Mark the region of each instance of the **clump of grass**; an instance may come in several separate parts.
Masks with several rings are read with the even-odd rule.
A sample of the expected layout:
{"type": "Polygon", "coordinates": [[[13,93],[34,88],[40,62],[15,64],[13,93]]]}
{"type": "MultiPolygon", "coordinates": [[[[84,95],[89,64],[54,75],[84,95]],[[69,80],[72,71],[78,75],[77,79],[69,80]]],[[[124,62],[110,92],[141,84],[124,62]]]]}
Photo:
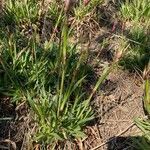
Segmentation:
{"type": "Polygon", "coordinates": [[[10,23],[10,19],[14,22],[16,23],[14,24],[20,24],[22,22],[26,22],[30,23],[33,22],[38,19],[40,6],[39,7],[39,2],[34,0],[25,0],[19,1],[7,0],[5,5],[6,5],[5,7],[5,11],[4,11],[8,18],[9,15],[9,21],[10,23]]]}
{"type": "Polygon", "coordinates": [[[150,7],[149,0],[131,0],[133,1],[128,0],[126,1],[125,2],[125,3],[121,5],[121,13],[124,19],[129,21],[142,22],[147,22],[149,20],[150,16],[150,7]]]}
{"type": "Polygon", "coordinates": [[[1,53],[0,58],[0,65],[1,71],[0,75],[1,79],[1,83],[0,92],[8,96],[12,97],[13,102],[17,103],[23,100],[29,103],[31,110],[33,114],[33,120],[36,125],[36,130],[33,136],[35,141],[45,145],[48,144],[56,144],[60,140],[83,137],[84,136],[83,127],[90,121],[94,118],[94,114],[90,105],[90,102],[93,96],[97,89],[104,80],[109,73],[111,68],[106,68],[105,72],[102,74],[91,93],[85,93],[84,85],[87,81],[88,76],[87,71],[88,65],[86,64],[85,51],[80,53],[77,50],[75,45],[68,44],[68,39],[69,35],[67,26],[65,19],[62,28],[59,44],[51,41],[45,41],[44,43],[40,43],[37,38],[38,34],[37,32],[34,32],[31,38],[26,38],[20,34],[17,29],[10,37],[4,36],[0,37],[0,41],[1,45],[0,50],[1,53]],[[23,39],[27,39],[24,41],[23,39]]]}
{"type": "MultiPolygon", "coordinates": [[[[4,83],[2,86],[3,87],[9,88],[13,87],[26,89],[28,87],[35,89],[36,85],[37,84],[42,82],[46,87],[49,85],[53,87],[57,83],[56,78],[59,76],[58,71],[60,67],[61,59],[59,47],[56,43],[52,43],[47,46],[47,42],[44,43],[46,44],[41,45],[34,37],[31,39],[26,40],[25,44],[21,42],[25,42],[25,41],[21,41],[21,36],[19,35],[14,35],[14,33],[11,37],[7,38],[3,38],[1,41],[1,68],[4,72],[2,78],[1,78],[4,83]]],[[[67,46],[66,55],[68,58],[69,66],[66,66],[67,72],[69,77],[69,72],[74,71],[68,68],[73,68],[76,62],[77,56],[78,56],[76,51],[74,50],[74,46],[69,45],[71,46],[67,46]]]]}
{"type": "MultiPolygon", "coordinates": [[[[54,30],[59,26],[61,32],[59,34],[59,40],[54,42],[53,39],[53,35],[48,39],[44,39],[41,43],[39,29],[35,22],[41,17],[39,11],[40,5],[33,0],[29,1],[27,0],[19,1],[7,0],[6,5],[5,14],[3,23],[0,27],[1,32],[0,37],[0,92],[5,95],[11,97],[12,101],[17,104],[23,101],[27,102],[29,105],[31,110],[33,122],[35,123],[36,127],[35,133],[32,135],[34,140],[44,145],[50,144],[55,145],[58,141],[68,139],[77,138],[85,136],[83,129],[89,121],[90,121],[94,118],[94,114],[90,105],[90,101],[98,88],[105,79],[111,70],[114,64],[110,67],[106,67],[104,71],[100,76],[92,91],[86,91],[84,86],[88,81],[88,72],[90,67],[87,63],[88,55],[87,51],[79,52],[77,49],[77,45],[74,45],[68,42],[70,30],[68,28],[68,17],[64,16],[64,10],[56,6],[57,1],[54,1],[48,8],[46,13],[42,14],[45,22],[47,18],[56,16],[56,20],[54,20],[54,30]],[[26,23],[31,28],[32,32],[29,36],[25,36],[20,29],[26,23]],[[13,27],[13,32],[9,30],[13,27]]],[[[85,9],[81,3],[75,8],[74,12],[79,11],[79,15],[75,13],[78,21],[83,19],[89,11],[91,11],[100,1],[94,0],[90,2],[93,5],[88,5],[85,9]],[[85,10],[80,9],[78,8],[84,8],[85,10]]]]}
{"type": "Polygon", "coordinates": [[[73,13],[71,25],[73,29],[73,31],[77,36],[80,40],[78,41],[84,42],[83,40],[83,36],[86,42],[87,40],[87,38],[91,38],[93,34],[94,34],[98,31],[99,27],[98,23],[100,16],[98,15],[101,15],[97,13],[97,7],[102,4],[103,1],[99,0],[90,0],[88,4],[86,5],[82,2],[74,8],[73,13]]]}
{"type": "Polygon", "coordinates": [[[144,70],[145,66],[147,66],[148,63],[150,59],[150,48],[149,50],[150,42],[149,44],[150,39],[148,35],[148,31],[143,27],[140,25],[136,25],[133,29],[132,27],[128,34],[129,39],[132,39],[126,42],[126,45],[129,44],[129,46],[123,58],[121,59],[120,64],[124,66],[126,68],[130,70],[134,70],[135,69],[140,70],[144,70]]]}
{"type": "MultiPolygon", "coordinates": [[[[57,85],[56,90],[52,92],[51,86],[50,89],[47,93],[44,87],[39,87],[39,93],[34,94],[28,94],[27,98],[31,107],[36,114],[35,119],[38,125],[38,129],[36,133],[35,138],[42,143],[47,143],[45,144],[51,143],[56,144],[60,140],[68,139],[73,138],[77,138],[85,136],[82,129],[86,124],[87,122],[91,121],[94,117],[93,111],[90,106],[90,102],[93,95],[99,86],[104,80],[110,71],[108,67],[99,79],[94,88],[91,94],[86,94],[83,88],[86,81],[86,76],[87,76],[86,72],[82,67],[82,53],[77,59],[74,63],[74,67],[69,68],[69,73],[67,69],[70,65],[68,61],[69,60],[66,51],[67,41],[66,34],[63,38],[62,49],[60,49],[60,54],[59,58],[61,63],[62,63],[58,72],[59,76],[56,84],[57,85]]],[[[64,31],[63,35],[66,32],[64,31]]]]}
{"type": "Polygon", "coordinates": [[[74,10],[75,16],[77,20],[81,20],[87,15],[95,9],[97,8],[95,7],[102,3],[102,1],[96,0],[92,0],[88,3],[89,4],[85,6],[85,4],[80,2],[79,6],[75,7],[74,10]]]}
{"type": "Polygon", "coordinates": [[[126,52],[123,59],[121,61],[121,65],[126,66],[124,67],[130,70],[138,69],[136,70],[144,70],[145,67],[148,63],[150,59],[150,48],[149,50],[150,45],[149,30],[150,24],[149,19],[150,15],[149,11],[150,9],[149,0],[135,0],[131,1],[124,1],[126,2],[122,3],[120,13],[121,11],[121,16],[123,20],[123,22],[128,22],[129,25],[127,29],[128,31],[127,35],[126,35],[128,39],[126,40],[130,39],[128,43],[130,45],[126,52]]]}
{"type": "MultiPolygon", "coordinates": [[[[83,89],[83,85],[86,80],[86,70],[82,66],[82,58],[78,58],[73,48],[68,49],[65,41],[62,42],[62,48],[58,49],[53,49],[55,48],[45,50],[40,48],[34,43],[24,48],[18,52],[16,47],[15,42],[10,40],[8,48],[2,51],[1,60],[1,64],[4,72],[3,77],[4,86],[3,92],[6,93],[7,92],[12,95],[15,102],[24,99],[28,101],[35,115],[35,121],[37,124],[37,131],[34,137],[39,142],[47,144],[58,140],[67,139],[73,137],[80,137],[84,136],[82,129],[88,121],[93,120],[93,113],[89,104],[92,97],[85,98],[85,94],[83,89]]],[[[98,88],[96,86],[95,90],[98,88]]]]}

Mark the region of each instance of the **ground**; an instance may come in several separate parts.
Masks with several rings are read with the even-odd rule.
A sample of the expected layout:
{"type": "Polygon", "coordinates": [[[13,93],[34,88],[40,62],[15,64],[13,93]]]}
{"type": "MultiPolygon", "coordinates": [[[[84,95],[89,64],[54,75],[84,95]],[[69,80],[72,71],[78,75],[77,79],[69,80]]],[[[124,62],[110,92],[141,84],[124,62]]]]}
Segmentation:
{"type": "MultiPolygon", "coordinates": [[[[130,73],[129,71],[125,71],[117,68],[111,73],[105,82],[100,88],[97,93],[92,103],[96,116],[94,123],[86,128],[87,137],[81,141],[77,141],[78,145],[74,146],[74,143],[66,142],[63,149],[65,150],[68,145],[76,149],[85,150],[96,150],[94,149],[103,150],[120,150],[125,149],[129,150],[132,149],[129,144],[126,143],[130,141],[131,138],[139,137],[141,133],[138,128],[134,124],[134,117],[142,117],[144,116],[142,100],[143,98],[143,87],[142,80],[138,73],[130,73]]],[[[28,126],[27,122],[29,121],[28,119],[27,108],[25,103],[20,104],[17,108],[8,102],[10,100],[4,97],[1,104],[1,108],[3,116],[12,117],[16,118],[16,122],[7,121],[7,123],[1,125],[1,139],[9,139],[5,142],[11,144],[12,140],[17,146],[22,146],[24,150],[27,148],[24,148],[22,142],[26,139],[24,133],[26,133],[28,126]]],[[[99,69],[102,66],[96,66],[94,70],[97,70],[97,74],[100,73],[99,69]]],[[[106,63],[106,58],[101,57],[100,60],[106,63]]]]}
{"type": "MultiPolygon", "coordinates": [[[[136,70],[132,71],[118,65],[109,75],[105,81],[99,89],[98,89],[91,102],[91,105],[95,113],[95,120],[88,124],[85,129],[86,137],[83,139],[73,140],[61,142],[55,145],[54,149],[59,150],[135,150],[131,145],[132,141],[140,138],[142,133],[137,127],[134,122],[134,119],[138,117],[144,117],[145,115],[143,107],[143,79],[141,73],[136,70]]],[[[128,29],[131,25],[126,22],[125,27],[119,19],[116,21],[117,16],[113,16],[118,9],[111,2],[110,5],[105,4],[101,6],[98,10],[102,13],[102,19],[98,25],[94,22],[90,23],[92,30],[87,32],[83,28],[80,36],[84,37],[84,41],[81,42],[79,48],[83,49],[89,48],[90,60],[89,58],[88,63],[92,63],[95,76],[90,79],[90,83],[95,83],[95,78],[101,74],[103,69],[107,65],[111,65],[115,59],[115,54],[120,48],[120,41],[124,39],[128,33],[128,29]],[[106,39],[109,44],[103,45],[106,39]],[[94,59],[96,61],[90,61],[94,59]]],[[[40,150],[40,145],[36,143],[31,142],[31,138],[28,133],[33,133],[36,127],[32,122],[32,115],[29,111],[29,107],[24,101],[16,105],[11,103],[10,98],[3,95],[1,95],[0,100],[0,118],[4,118],[9,119],[5,122],[0,120],[0,149],[25,150],[29,147],[31,149],[40,150]],[[31,144],[31,148],[29,145],[31,144]]],[[[74,37],[71,41],[75,42],[74,37]]],[[[87,90],[91,88],[87,86],[87,90]]],[[[48,146],[47,149],[51,149],[48,146]]],[[[47,26],[50,27],[49,23],[47,26]]],[[[92,86],[91,84],[88,85],[92,86]]]]}

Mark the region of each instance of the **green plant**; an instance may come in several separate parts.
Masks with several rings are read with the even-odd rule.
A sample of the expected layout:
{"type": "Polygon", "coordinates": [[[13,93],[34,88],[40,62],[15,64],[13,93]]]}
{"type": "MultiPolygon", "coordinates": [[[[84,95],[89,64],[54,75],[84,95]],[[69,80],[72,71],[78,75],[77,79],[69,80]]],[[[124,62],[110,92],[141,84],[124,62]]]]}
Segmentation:
{"type": "Polygon", "coordinates": [[[38,1],[34,0],[23,0],[21,1],[17,0],[15,1],[11,0],[7,0],[6,3],[6,7],[4,13],[5,11],[5,21],[9,22],[9,24],[11,20],[11,22],[15,22],[15,24],[19,24],[25,22],[31,23],[36,22],[34,21],[38,19],[40,7],[38,1]]]}
{"type": "Polygon", "coordinates": [[[1,93],[12,97],[13,102],[17,103],[23,100],[28,101],[34,116],[35,116],[34,120],[37,125],[37,130],[35,136],[34,136],[37,141],[46,144],[60,140],[75,137],[80,137],[85,136],[82,129],[86,124],[86,123],[94,118],[92,110],[90,106],[90,102],[94,93],[110,71],[110,68],[107,68],[104,73],[98,81],[90,95],[85,92],[84,85],[86,83],[87,77],[88,66],[85,62],[86,58],[84,57],[86,56],[85,52],[79,53],[76,48],[76,45],[68,45],[68,31],[67,27],[64,22],[62,30],[61,38],[59,44],[46,41],[46,42],[41,45],[36,38],[37,34],[35,31],[35,35],[28,39],[24,40],[23,41],[24,37],[17,31],[9,37],[3,35],[0,40],[1,44],[0,67],[2,71],[1,75],[1,93]]]}
{"type": "MultiPolygon", "coordinates": [[[[54,88],[56,88],[55,86],[57,81],[56,80],[59,75],[58,73],[59,67],[61,61],[61,57],[59,56],[60,50],[59,52],[59,47],[56,43],[52,43],[47,47],[45,43],[43,46],[35,40],[31,39],[27,41],[27,45],[22,46],[22,44],[17,43],[20,36],[16,35],[17,36],[13,35],[8,39],[2,39],[1,44],[2,44],[1,49],[1,69],[3,70],[3,74],[1,74],[1,82],[2,82],[1,86],[2,86],[4,91],[8,89],[15,89],[15,91],[20,88],[24,90],[24,91],[28,88],[35,88],[37,84],[43,82],[46,87],[51,86],[54,88]],[[4,43],[6,42],[7,44],[4,43]]],[[[74,46],[67,47],[67,53],[69,64],[68,68],[66,68],[69,75],[69,71],[73,71],[69,68],[73,67],[74,63],[72,62],[76,62],[77,56],[77,52],[74,51],[74,46]]]]}
{"type": "Polygon", "coordinates": [[[127,50],[126,49],[126,53],[122,59],[121,58],[120,64],[126,68],[126,69],[133,70],[144,70],[145,66],[148,64],[150,56],[150,48],[149,50],[150,45],[149,31],[150,22],[149,21],[150,13],[149,9],[150,10],[149,0],[127,0],[119,6],[121,6],[120,12],[121,14],[121,20],[126,23],[127,21],[128,27],[125,29],[128,31],[127,35],[126,35],[128,39],[127,40],[129,44],[129,46],[127,50]]]}
{"type": "Polygon", "coordinates": [[[149,116],[150,112],[150,81],[148,78],[145,82],[145,87],[144,100],[144,107],[148,114],[149,116]]]}
{"type": "Polygon", "coordinates": [[[92,110],[90,106],[90,102],[94,94],[99,86],[105,79],[107,75],[108,75],[112,68],[107,68],[99,79],[94,88],[91,94],[85,94],[83,87],[86,77],[86,73],[82,66],[83,61],[82,60],[82,53],[73,64],[75,65],[70,68],[69,66],[69,75],[67,69],[70,64],[69,59],[66,52],[67,44],[67,38],[66,31],[64,28],[63,33],[63,41],[60,50],[59,54],[60,62],[62,63],[58,72],[59,75],[56,83],[57,87],[55,91],[50,87],[49,91],[46,90],[44,86],[36,85],[38,86],[38,90],[35,95],[30,93],[35,93],[30,91],[27,96],[27,100],[28,100],[31,107],[35,114],[35,120],[37,124],[37,131],[35,136],[34,136],[36,140],[41,142],[45,144],[52,143],[56,144],[57,141],[75,137],[76,138],[83,137],[84,133],[82,128],[90,121],[94,118],[92,110]]]}
{"type": "Polygon", "coordinates": [[[146,21],[146,22],[148,21],[149,23],[150,11],[149,12],[150,8],[149,0],[135,0],[129,1],[131,0],[126,0],[124,4],[121,5],[121,15],[122,15],[124,19],[134,21],[139,21],[141,22],[146,21]]]}
{"type": "Polygon", "coordinates": [[[149,120],[145,120],[138,118],[134,120],[136,121],[135,122],[138,128],[142,131],[143,135],[141,136],[141,140],[139,141],[140,140],[136,140],[132,141],[135,143],[134,144],[133,146],[140,150],[149,150],[150,144],[150,121],[149,120]]]}
{"type": "Polygon", "coordinates": [[[123,43],[125,43],[129,44],[129,46],[123,58],[121,59],[120,64],[126,68],[130,70],[136,69],[140,70],[144,70],[145,67],[148,63],[150,59],[150,48],[149,50],[150,42],[149,44],[150,39],[147,32],[148,32],[146,27],[142,27],[141,25],[137,25],[135,22],[134,27],[134,28],[132,27],[129,32],[128,35],[129,39],[132,39],[123,43]]]}
{"type": "MultiPolygon", "coordinates": [[[[5,33],[2,31],[8,28],[4,26],[1,26],[0,41],[0,92],[10,97],[14,103],[25,101],[29,104],[36,128],[35,132],[33,136],[36,141],[43,144],[55,144],[60,140],[83,137],[84,136],[83,127],[94,118],[94,114],[90,105],[91,100],[96,91],[113,68],[115,64],[110,67],[106,67],[106,68],[99,78],[92,91],[85,91],[85,85],[88,80],[88,72],[90,67],[87,63],[88,55],[86,51],[77,51],[77,45],[73,45],[68,42],[69,32],[67,26],[68,20],[63,15],[63,10],[57,15],[59,10],[54,4],[48,8],[47,14],[51,13],[53,6],[55,9],[52,16],[57,16],[54,29],[60,24],[60,35],[59,42],[53,42],[53,39],[41,41],[39,40],[40,34],[34,29],[30,37],[27,37],[20,32],[20,24],[25,21],[28,24],[32,24],[37,18],[39,13],[38,8],[39,5],[32,1],[25,0],[23,1],[7,1],[5,16],[5,21],[9,24],[14,23],[15,25],[14,32],[10,32],[9,28],[5,33]]],[[[91,10],[99,1],[92,1],[93,3],[91,10]]]]}
{"type": "Polygon", "coordinates": [[[82,90],[83,82],[85,78],[85,76],[76,82],[71,81],[71,82],[63,91],[61,84],[60,86],[57,90],[55,94],[54,93],[53,95],[51,91],[45,92],[47,91],[43,87],[39,87],[39,89],[37,93],[36,92],[37,95],[28,94],[27,99],[32,109],[36,115],[35,116],[35,120],[37,124],[37,130],[35,136],[34,136],[36,140],[44,144],[47,144],[55,142],[55,144],[56,144],[58,140],[62,140],[66,139],[83,137],[85,136],[82,128],[90,121],[95,118],[94,117],[93,112],[90,106],[90,101],[93,95],[99,86],[105,78],[109,71],[107,70],[102,76],[98,82],[97,83],[91,95],[88,98],[82,90]]]}

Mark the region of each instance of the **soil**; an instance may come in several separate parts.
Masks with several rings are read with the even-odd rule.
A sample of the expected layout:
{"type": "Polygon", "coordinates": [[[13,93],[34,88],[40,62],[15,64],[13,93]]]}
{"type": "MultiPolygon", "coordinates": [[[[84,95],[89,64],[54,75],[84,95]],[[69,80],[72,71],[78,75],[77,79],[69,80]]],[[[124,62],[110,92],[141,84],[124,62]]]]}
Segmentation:
{"type": "Polygon", "coordinates": [[[10,98],[9,98],[4,97],[0,99],[0,118],[8,118],[8,120],[4,120],[0,121],[0,150],[2,149],[16,150],[16,149],[20,150],[21,149],[23,140],[26,130],[28,124],[27,123],[27,118],[28,112],[27,105],[24,103],[19,104],[17,107],[10,102],[10,98]]]}
{"type": "MultiPolygon", "coordinates": [[[[84,139],[75,141],[76,142],[67,141],[64,143],[59,145],[56,149],[67,150],[97,150],[134,150],[129,143],[132,142],[132,139],[140,138],[141,133],[134,123],[134,118],[139,117],[143,117],[144,115],[142,100],[143,98],[143,88],[142,79],[140,75],[136,72],[132,73],[126,70],[122,70],[121,68],[117,68],[111,73],[103,85],[99,89],[95,96],[94,100],[92,101],[92,105],[94,109],[95,113],[95,120],[92,125],[87,126],[85,130],[88,136],[84,139]]],[[[27,149],[24,142],[28,128],[29,115],[28,117],[28,109],[25,103],[20,104],[17,108],[11,103],[9,98],[3,97],[0,100],[0,118],[11,118],[11,120],[5,121],[0,121],[0,150],[5,148],[15,150],[13,149],[23,150],[27,149]]],[[[103,11],[103,24],[99,26],[101,26],[101,32],[95,36],[94,40],[92,40],[90,50],[91,55],[91,59],[95,59],[97,63],[93,64],[95,72],[98,76],[100,74],[106,64],[110,64],[114,58],[114,53],[115,53],[118,41],[118,38],[114,38],[114,31],[112,34],[112,31],[114,20],[112,16],[106,16],[113,12],[106,12],[110,8],[104,6],[101,11],[103,11]],[[103,49],[99,43],[105,39],[109,39],[111,44],[107,45],[108,46],[103,49]],[[104,21],[109,19],[109,23],[104,21]]],[[[36,145],[35,149],[38,150],[40,146],[36,145]]],[[[118,23],[118,28],[114,29],[119,31],[120,27],[118,23]]]]}
{"type": "Polygon", "coordinates": [[[86,149],[93,149],[95,147],[100,150],[113,150],[132,149],[130,145],[128,145],[126,141],[129,141],[129,139],[139,136],[141,134],[139,130],[134,124],[134,118],[138,117],[142,117],[144,116],[142,100],[143,95],[142,91],[142,84],[136,83],[137,81],[136,76],[129,73],[124,72],[121,70],[117,70],[117,71],[110,74],[109,78],[106,82],[104,87],[102,90],[102,94],[98,95],[97,96],[94,103],[95,103],[95,107],[97,114],[96,118],[97,116],[96,124],[92,127],[90,127],[93,138],[89,138],[85,141],[83,142],[88,143],[88,145],[86,149]]]}

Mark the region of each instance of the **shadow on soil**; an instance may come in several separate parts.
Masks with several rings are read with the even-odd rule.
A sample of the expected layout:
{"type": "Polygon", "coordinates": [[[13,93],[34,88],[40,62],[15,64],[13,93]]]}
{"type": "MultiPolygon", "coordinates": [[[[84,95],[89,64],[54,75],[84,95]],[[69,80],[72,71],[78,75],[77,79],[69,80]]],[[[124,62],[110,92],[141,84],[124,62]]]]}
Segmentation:
{"type": "Polygon", "coordinates": [[[16,106],[13,102],[12,104],[11,101],[9,97],[3,96],[1,94],[0,103],[0,150],[6,149],[13,150],[15,149],[14,146],[16,147],[16,150],[20,150],[22,145],[23,140],[25,131],[27,127],[27,122],[25,121],[25,117],[26,117],[28,112],[27,107],[28,106],[24,103],[23,103],[17,107],[16,106]]]}
{"type": "Polygon", "coordinates": [[[145,138],[141,136],[133,136],[123,137],[119,136],[117,137],[113,137],[108,140],[112,141],[108,143],[107,146],[107,150],[149,150],[150,146],[150,143],[147,143],[147,142],[146,138],[145,138]]]}

